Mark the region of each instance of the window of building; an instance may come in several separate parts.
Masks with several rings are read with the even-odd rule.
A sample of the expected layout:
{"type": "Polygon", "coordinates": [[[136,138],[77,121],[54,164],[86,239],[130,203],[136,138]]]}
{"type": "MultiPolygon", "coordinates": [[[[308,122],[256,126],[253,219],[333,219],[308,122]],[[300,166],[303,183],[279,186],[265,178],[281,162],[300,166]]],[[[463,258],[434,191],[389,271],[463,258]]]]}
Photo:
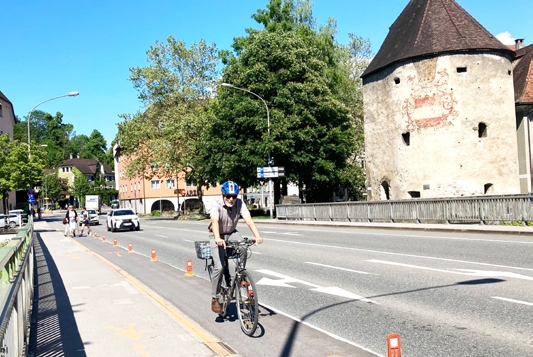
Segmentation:
{"type": "Polygon", "coordinates": [[[493,185],[492,183],[488,183],[484,185],[484,194],[490,194],[488,195],[493,194],[494,188],[493,189],[493,185]]]}
{"type": "Polygon", "coordinates": [[[408,132],[404,133],[403,132],[402,137],[404,142],[406,146],[410,146],[410,133],[408,132]]]}
{"type": "Polygon", "coordinates": [[[160,189],[160,180],[151,180],[151,189],[160,189]]]}
{"type": "Polygon", "coordinates": [[[175,180],[173,179],[167,179],[166,182],[166,188],[175,188],[175,180]]]}
{"type": "Polygon", "coordinates": [[[381,184],[381,200],[390,200],[390,190],[389,185],[387,181],[383,181],[381,184]]]}
{"type": "Polygon", "coordinates": [[[395,77],[394,80],[395,84],[400,84],[400,79],[397,77],[395,77]]]}
{"type": "Polygon", "coordinates": [[[409,194],[411,198],[420,198],[421,196],[420,191],[408,191],[408,195],[409,194]]]}
{"type": "Polygon", "coordinates": [[[466,73],[467,71],[467,67],[457,67],[457,73],[466,73]]]}
{"type": "Polygon", "coordinates": [[[196,181],[193,179],[187,179],[186,182],[186,186],[192,187],[196,187],[196,181]]]}
{"type": "Polygon", "coordinates": [[[487,137],[487,125],[485,123],[481,122],[478,125],[478,137],[480,138],[487,137]]]}
{"type": "Polygon", "coordinates": [[[3,117],[2,104],[0,104],[0,117],[3,117]]]}
{"type": "Polygon", "coordinates": [[[157,163],[151,163],[150,166],[151,171],[155,171],[158,170],[159,167],[157,163]]]}

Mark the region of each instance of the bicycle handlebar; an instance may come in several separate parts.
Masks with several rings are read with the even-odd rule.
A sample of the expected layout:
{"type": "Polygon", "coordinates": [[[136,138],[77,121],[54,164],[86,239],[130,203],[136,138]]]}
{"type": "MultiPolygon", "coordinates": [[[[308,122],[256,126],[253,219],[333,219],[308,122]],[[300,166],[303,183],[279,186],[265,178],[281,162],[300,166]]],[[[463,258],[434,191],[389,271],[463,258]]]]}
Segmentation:
{"type": "Polygon", "coordinates": [[[242,240],[233,240],[228,241],[229,245],[238,246],[250,246],[255,244],[256,242],[257,241],[253,238],[244,237],[244,239],[242,240]]]}

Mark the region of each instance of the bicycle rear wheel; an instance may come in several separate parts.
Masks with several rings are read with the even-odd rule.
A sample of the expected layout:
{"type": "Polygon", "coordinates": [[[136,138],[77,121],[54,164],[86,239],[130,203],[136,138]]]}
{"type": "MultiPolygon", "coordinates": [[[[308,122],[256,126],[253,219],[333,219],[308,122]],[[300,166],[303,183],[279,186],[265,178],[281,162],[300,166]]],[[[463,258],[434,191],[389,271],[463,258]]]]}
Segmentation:
{"type": "Polygon", "coordinates": [[[241,325],[241,329],[246,335],[251,336],[255,333],[257,327],[259,316],[259,308],[255,284],[250,275],[245,270],[237,276],[236,297],[237,312],[241,325]]]}

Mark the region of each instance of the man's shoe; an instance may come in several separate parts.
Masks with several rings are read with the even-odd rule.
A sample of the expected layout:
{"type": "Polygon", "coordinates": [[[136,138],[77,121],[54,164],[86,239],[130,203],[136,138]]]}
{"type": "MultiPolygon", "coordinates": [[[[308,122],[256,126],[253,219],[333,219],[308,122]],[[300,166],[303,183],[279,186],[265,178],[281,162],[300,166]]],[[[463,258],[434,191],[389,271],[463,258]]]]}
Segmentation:
{"type": "Polygon", "coordinates": [[[212,301],[212,311],[216,313],[220,313],[222,309],[222,308],[218,300],[218,298],[213,298],[212,301]]]}

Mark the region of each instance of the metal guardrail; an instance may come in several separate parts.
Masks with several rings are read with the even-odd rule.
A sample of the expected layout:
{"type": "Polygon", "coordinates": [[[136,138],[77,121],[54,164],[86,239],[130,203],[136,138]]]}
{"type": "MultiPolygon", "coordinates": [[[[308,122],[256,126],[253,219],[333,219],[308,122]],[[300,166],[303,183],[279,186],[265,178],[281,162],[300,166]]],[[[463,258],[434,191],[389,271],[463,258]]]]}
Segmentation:
{"type": "Polygon", "coordinates": [[[313,221],[381,222],[452,223],[478,222],[482,224],[489,223],[515,222],[523,225],[533,221],[532,196],[528,195],[509,195],[503,196],[466,197],[435,199],[421,199],[386,201],[324,203],[285,205],[276,205],[276,214],[278,219],[313,221]]]}
{"type": "Polygon", "coordinates": [[[34,290],[34,261],[33,238],[33,218],[29,217],[28,222],[17,234],[17,235],[0,248],[0,264],[2,268],[0,282],[0,303],[2,307],[0,315],[0,357],[22,357],[29,341],[29,320],[34,290]]]}

